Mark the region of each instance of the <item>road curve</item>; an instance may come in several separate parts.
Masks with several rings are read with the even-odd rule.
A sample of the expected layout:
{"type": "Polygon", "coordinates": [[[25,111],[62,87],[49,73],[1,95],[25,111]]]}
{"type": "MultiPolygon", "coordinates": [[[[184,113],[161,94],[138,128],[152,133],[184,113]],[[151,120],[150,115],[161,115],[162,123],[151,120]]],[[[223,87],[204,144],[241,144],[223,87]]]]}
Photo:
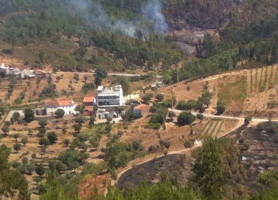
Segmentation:
{"type": "MultiPolygon", "coordinates": [[[[245,118],[246,117],[239,117],[224,115],[217,115],[205,113],[202,113],[204,117],[209,118],[225,119],[238,120],[240,121],[237,126],[232,129],[232,130],[228,132],[224,135],[222,137],[237,129],[238,128],[243,125],[245,118]]],[[[198,143],[200,144],[193,144],[195,145],[191,148],[187,148],[176,151],[168,152],[168,155],[180,154],[187,153],[193,150],[198,147],[202,146],[202,143],[198,143]]],[[[129,165],[123,169],[119,173],[116,181],[112,181],[112,185],[115,185],[123,174],[132,169],[132,166],[129,165]]],[[[157,156],[156,156],[136,164],[136,166],[141,165],[148,162],[152,161],[154,159],[159,158],[164,156],[166,155],[162,154],[157,156]]],[[[257,123],[270,121],[266,118],[252,118],[252,122],[257,122],[257,123]]],[[[167,110],[175,112],[177,114],[179,114],[184,111],[182,110],[172,109],[170,108],[167,110]]],[[[200,113],[196,112],[191,112],[195,116],[200,113]]],[[[274,121],[278,122],[278,119],[271,120],[274,121]]]]}

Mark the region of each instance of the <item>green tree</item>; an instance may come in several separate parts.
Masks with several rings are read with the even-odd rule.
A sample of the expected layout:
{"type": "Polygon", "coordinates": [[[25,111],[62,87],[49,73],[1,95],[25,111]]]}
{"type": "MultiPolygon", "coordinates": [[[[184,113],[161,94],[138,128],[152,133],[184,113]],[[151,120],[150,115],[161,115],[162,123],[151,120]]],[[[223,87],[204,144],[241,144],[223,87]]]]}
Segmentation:
{"type": "Polygon", "coordinates": [[[58,109],[55,113],[55,114],[57,117],[58,118],[63,118],[63,117],[65,113],[66,112],[62,109],[58,109]]]}
{"type": "Polygon", "coordinates": [[[13,135],[13,136],[17,143],[18,137],[19,139],[19,134],[17,133],[13,135]]]}
{"type": "Polygon", "coordinates": [[[1,129],[5,135],[9,135],[8,134],[10,130],[9,126],[5,124],[4,124],[2,128],[1,129]]]}
{"type": "Polygon", "coordinates": [[[24,177],[16,170],[11,170],[8,161],[10,153],[10,149],[8,148],[4,145],[0,146],[0,161],[1,159],[0,166],[0,196],[4,196],[9,199],[15,199],[28,200],[30,199],[30,195],[28,191],[28,184],[24,177]]]}
{"type": "Polygon", "coordinates": [[[95,76],[94,74],[95,78],[95,85],[97,86],[101,85],[103,79],[107,77],[107,72],[102,68],[97,68],[95,71],[95,76]]]}
{"type": "Polygon", "coordinates": [[[47,120],[45,119],[41,119],[40,121],[39,119],[39,124],[41,127],[45,127],[47,124],[47,120]]]}
{"type": "Polygon", "coordinates": [[[78,133],[81,131],[82,127],[82,125],[80,124],[74,124],[73,126],[74,130],[78,133]]]}
{"type": "Polygon", "coordinates": [[[85,123],[84,122],[84,118],[81,116],[79,116],[75,118],[75,122],[79,124],[85,123]]]}
{"type": "Polygon", "coordinates": [[[90,126],[94,125],[95,121],[95,117],[93,116],[91,116],[89,122],[89,126],[90,126]]]}
{"type": "Polygon", "coordinates": [[[20,118],[20,114],[18,112],[14,112],[12,117],[11,120],[12,123],[17,122],[20,118]]]}
{"type": "Polygon", "coordinates": [[[68,147],[70,143],[70,140],[69,139],[65,139],[63,142],[66,147],[68,147]]]}
{"type": "Polygon", "coordinates": [[[203,44],[203,48],[205,51],[206,57],[210,57],[214,55],[216,52],[216,46],[214,41],[213,40],[212,36],[209,34],[205,34],[203,44]]]}
{"type": "Polygon", "coordinates": [[[28,123],[29,123],[33,121],[34,121],[35,118],[33,110],[29,108],[28,108],[24,110],[24,117],[25,115],[24,120],[28,123]]]}
{"type": "Polygon", "coordinates": [[[41,145],[47,146],[51,144],[50,143],[49,139],[45,138],[41,138],[39,142],[40,146],[41,145]]]}
{"type": "Polygon", "coordinates": [[[162,94],[157,94],[156,96],[156,100],[159,102],[163,101],[164,97],[164,95],[162,94]]]}
{"type": "Polygon", "coordinates": [[[41,177],[45,172],[45,171],[42,165],[37,165],[35,169],[35,172],[41,177]]]}
{"type": "Polygon", "coordinates": [[[182,126],[186,125],[190,125],[191,124],[195,121],[196,117],[189,112],[182,112],[178,117],[178,125],[182,126]]]}
{"type": "Polygon", "coordinates": [[[239,150],[235,144],[231,139],[221,138],[222,139],[212,138],[208,138],[204,143],[202,148],[197,154],[196,162],[193,167],[194,175],[192,179],[192,184],[196,186],[208,199],[222,199],[225,195],[225,191],[230,190],[227,192],[236,194],[239,196],[244,195],[241,197],[245,200],[244,193],[236,191],[238,183],[240,185],[244,181],[245,175],[244,168],[241,163],[239,159],[239,150]]]}
{"type": "Polygon", "coordinates": [[[23,157],[22,160],[22,164],[24,165],[28,164],[28,160],[29,161],[27,157],[23,157]]]}
{"type": "Polygon", "coordinates": [[[23,136],[21,139],[21,142],[25,147],[28,142],[28,137],[27,136],[23,136]]]}
{"type": "Polygon", "coordinates": [[[225,104],[221,102],[217,102],[216,111],[217,109],[217,115],[220,115],[224,113],[226,109],[226,105],[225,104]]]}
{"type": "Polygon", "coordinates": [[[204,115],[202,114],[197,114],[197,119],[199,119],[202,124],[203,118],[204,120],[204,115]]]}
{"type": "Polygon", "coordinates": [[[15,143],[13,147],[14,149],[18,154],[18,152],[21,148],[21,144],[17,143],[16,144],[15,143]]]}
{"type": "Polygon", "coordinates": [[[52,144],[53,144],[57,142],[58,138],[56,133],[54,132],[49,132],[48,134],[47,132],[47,137],[51,145],[52,144]]]}

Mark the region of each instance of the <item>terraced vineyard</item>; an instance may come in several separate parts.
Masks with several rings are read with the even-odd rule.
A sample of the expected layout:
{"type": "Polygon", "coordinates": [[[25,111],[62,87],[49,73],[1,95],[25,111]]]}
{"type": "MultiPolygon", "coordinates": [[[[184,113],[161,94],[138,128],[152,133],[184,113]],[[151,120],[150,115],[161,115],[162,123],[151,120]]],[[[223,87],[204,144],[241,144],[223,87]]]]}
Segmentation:
{"type": "Polygon", "coordinates": [[[248,84],[247,88],[247,92],[249,96],[252,96],[259,93],[263,92],[267,90],[272,89],[278,84],[278,66],[276,65],[272,66],[271,66],[260,68],[252,69],[247,71],[247,80],[248,84]]]}
{"type": "Polygon", "coordinates": [[[216,119],[211,119],[213,120],[208,121],[201,133],[201,135],[199,139],[202,139],[210,136],[217,137],[221,130],[222,126],[224,122],[224,120],[216,119]]]}

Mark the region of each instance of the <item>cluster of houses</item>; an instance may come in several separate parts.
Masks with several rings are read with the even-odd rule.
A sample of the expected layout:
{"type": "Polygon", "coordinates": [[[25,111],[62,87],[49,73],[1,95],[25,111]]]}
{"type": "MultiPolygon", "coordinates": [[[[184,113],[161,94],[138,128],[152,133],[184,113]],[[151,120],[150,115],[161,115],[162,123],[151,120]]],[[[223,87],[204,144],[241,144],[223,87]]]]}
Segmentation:
{"type": "MultiPolygon", "coordinates": [[[[109,87],[99,86],[97,92],[96,98],[92,96],[88,96],[84,97],[83,102],[83,116],[89,116],[94,115],[100,119],[104,119],[108,117],[116,118],[119,117],[118,110],[119,112],[119,107],[124,106],[123,90],[121,84],[113,87],[107,88],[109,87]],[[97,106],[98,110],[94,110],[94,106],[97,106]]],[[[46,102],[44,108],[36,109],[35,112],[37,118],[44,117],[54,117],[57,110],[61,109],[65,111],[65,115],[73,115],[80,114],[79,111],[76,111],[77,104],[71,99],[65,100],[58,100],[54,101],[46,102]]]]}
{"type": "Polygon", "coordinates": [[[0,75],[4,77],[9,76],[13,76],[18,77],[22,79],[35,78],[36,76],[40,77],[42,76],[46,76],[47,74],[47,72],[42,70],[36,69],[38,70],[32,70],[28,68],[20,70],[19,68],[6,66],[6,65],[2,63],[0,66],[0,75]]]}

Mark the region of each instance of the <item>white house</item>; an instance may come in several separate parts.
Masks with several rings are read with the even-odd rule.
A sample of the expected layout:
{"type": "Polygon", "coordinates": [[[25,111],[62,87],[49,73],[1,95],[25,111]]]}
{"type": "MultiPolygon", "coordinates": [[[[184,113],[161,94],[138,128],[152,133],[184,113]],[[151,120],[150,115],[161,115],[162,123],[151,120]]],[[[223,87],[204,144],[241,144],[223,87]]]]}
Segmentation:
{"type": "Polygon", "coordinates": [[[9,71],[9,67],[5,66],[6,65],[2,63],[0,67],[0,73],[3,73],[4,76],[8,75],[9,71]]]}
{"type": "Polygon", "coordinates": [[[118,85],[110,88],[102,86],[99,86],[97,90],[97,106],[100,108],[105,108],[122,106],[124,105],[123,90],[121,85],[118,85]]]}
{"type": "Polygon", "coordinates": [[[35,77],[34,70],[26,69],[25,69],[21,71],[21,77],[22,79],[29,78],[34,78],[35,77]]]}
{"type": "Polygon", "coordinates": [[[73,100],[59,100],[57,101],[47,102],[45,105],[45,107],[47,115],[51,115],[54,116],[56,111],[60,109],[63,109],[65,111],[65,115],[70,115],[79,114],[77,113],[79,112],[75,111],[76,105],[73,100]]]}

